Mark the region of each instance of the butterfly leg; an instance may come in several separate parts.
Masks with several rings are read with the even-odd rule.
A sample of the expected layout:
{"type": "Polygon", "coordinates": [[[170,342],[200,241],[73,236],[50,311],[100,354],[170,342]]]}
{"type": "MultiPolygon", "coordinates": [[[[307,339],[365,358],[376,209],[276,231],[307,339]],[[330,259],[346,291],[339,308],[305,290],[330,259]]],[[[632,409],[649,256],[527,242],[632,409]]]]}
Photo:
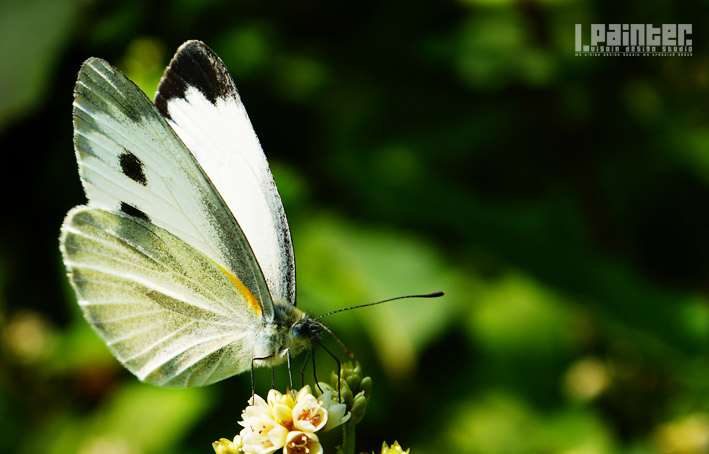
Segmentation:
{"type": "Polygon", "coordinates": [[[288,369],[289,383],[290,389],[293,390],[293,382],[291,364],[291,357],[290,350],[288,349],[286,350],[287,356],[287,363],[288,369]]]}
{"type": "Polygon", "coordinates": [[[312,359],[313,371],[313,375],[315,383],[322,395],[323,391],[321,387],[317,378],[316,369],[315,352],[313,349],[312,359]]]}
{"type": "MultiPolygon", "coordinates": [[[[269,359],[273,357],[273,354],[272,356],[260,357],[256,357],[252,358],[251,363],[251,381],[252,399],[252,403],[254,402],[255,388],[255,378],[254,373],[255,365],[255,361],[260,360],[265,360],[269,359]]],[[[272,375],[272,381],[274,381],[275,380],[272,375]]],[[[272,370],[272,374],[273,374],[273,368],[272,370]]],[[[274,387],[276,386],[271,386],[274,387]]]]}
{"type": "Polygon", "coordinates": [[[309,360],[313,350],[312,348],[308,348],[306,356],[302,366],[300,370],[301,385],[301,389],[304,385],[304,372],[309,360]]]}
{"type": "MultiPolygon", "coordinates": [[[[320,342],[316,343],[321,347],[335,360],[337,364],[338,374],[338,402],[342,403],[341,402],[341,363],[336,355],[335,355],[320,342]]],[[[315,368],[314,353],[313,356],[313,370],[315,376],[315,368]]],[[[319,383],[317,388],[320,388],[319,383]]],[[[323,391],[320,389],[321,393],[323,391]]],[[[317,384],[317,378],[316,381],[317,384]]]]}
{"type": "Polygon", "coordinates": [[[254,366],[254,362],[257,358],[252,358],[251,363],[251,371],[250,369],[251,375],[251,392],[252,390],[250,404],[254,405],[255,401],[254,397],[255,395],[255,387],[254,366]]]}
{"type": "Polygon", "coordinates": [[[254,395],[255,397],[255,387],[254,366],[254,358],[252,358],[251,363],[250,376],[251,374],[251,392],[252,390],[250,404],[254,404],[255,402],[254,395]]]}

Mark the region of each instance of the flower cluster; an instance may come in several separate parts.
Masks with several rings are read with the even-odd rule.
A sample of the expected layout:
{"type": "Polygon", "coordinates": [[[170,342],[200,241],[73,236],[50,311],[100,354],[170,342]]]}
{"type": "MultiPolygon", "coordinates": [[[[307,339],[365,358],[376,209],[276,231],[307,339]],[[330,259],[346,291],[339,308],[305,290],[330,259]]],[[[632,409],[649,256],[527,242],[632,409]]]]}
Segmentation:
{"type": "Polygon", "coordinates": [[[382,447],[381,454],[409,454],[410,449],[407,449],[405,452],[396,440],[391,446],[388,446],[386,442],[383,443],[382,447]]]}
{"type": "MultiPolygon", "coordinates": [[[[335,449],[338,454],[355,454],[355,427],[363,417],[370,398],[373,383],[370,377],[364,375],[361,366],[358,362],[346,362],[340,370],[331,374],[329,383],[318,383],[319,397],[314,396],[309,385],[297,392],[290,390],[283,394],[273,389],[269,391],[266,401],[256,394],[249,402],[249,406],[242,411],[241,431],[233,440],[222,438],[212,444],[216,454],[271,454],[279,451],[285,454],[323,454],[324,450],[316,433],[341,426],[342,430],[341,444],[335,449]],[[333,401],[333,396],[337,396],[337,401],[333,401]]],[[[396,441],[390,446],[383,442],[380,454],[409,454],[410,450],[404,450],[396,441]]]]}
{"type": "Polygon", "coordinates": [[[242,419],[239,423],[243,428],[233,442],[225,438],[213,444],[216,453],[223,454],[243,453],[248,454],[270,454],[282,448],[284,454],[322,454],[323,451],[315,432],[328,430],[346,422],[351,417],[345,406],[332,400],[332,392],[326,390],[318,399],[313,395],[309,386],[306,386],[296,393],[290,391],[283,394],[275,390],[270,390],[266,400],[257,395],[250,401],[250,405],[242,412],[242,419]]]}

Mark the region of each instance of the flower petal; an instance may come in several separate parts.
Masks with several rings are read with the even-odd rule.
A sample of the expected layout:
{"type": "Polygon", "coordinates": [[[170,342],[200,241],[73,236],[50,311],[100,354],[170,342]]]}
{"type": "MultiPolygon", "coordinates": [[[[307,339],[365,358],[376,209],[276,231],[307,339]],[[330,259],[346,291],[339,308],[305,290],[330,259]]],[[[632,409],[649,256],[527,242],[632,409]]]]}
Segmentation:
{"type": "Polygon", "coordinates": [[[254,395],[253,397],[248,400],[248,402],[250,406],[263,407],[267,407],[268,405],[264,399],[258,395],[254,395]]]}
{"type": "Polygon", "coordinates": [[[275,404],[272,409],[272,415],[274,420],[279,424],[287,428],[292,427],[293,423],[293,408],[286,405],[279,404],[275,404]]]}
{"type": "Polygon", "coordinates": [[[295,397],[295,401],[297,402],[299,401],[303,398],[308,395],[312,395],[312,391],[309,385],[304,385],[298,392],[295,397]]]}
{"type": "Polygon", "coordinates": [[[274,389],[270,389],[269,393],[267,398],[269,406],[274,407],[277,405],[283,405],[287,406],[291,408],[295,405],[295,400],[290,390],[284,394],[282,394],[274,389]]]}
{"type": "Polygon", "coordinates": [[[325,391],[318,399],[318,400],[327,412],[328,416],[327,425],[321,430],[326,431],[338,426],[346,422],[350,419],[351,413],[346,412],[346,405],[344,404],[338,403],[332,400],[332,391],[325,391]]]}

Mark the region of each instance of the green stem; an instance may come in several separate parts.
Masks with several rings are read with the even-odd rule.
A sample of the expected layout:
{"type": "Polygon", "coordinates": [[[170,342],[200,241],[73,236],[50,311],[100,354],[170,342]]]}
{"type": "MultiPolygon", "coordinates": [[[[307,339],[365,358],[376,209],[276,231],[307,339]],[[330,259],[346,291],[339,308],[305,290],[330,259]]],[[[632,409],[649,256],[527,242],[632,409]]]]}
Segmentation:
{"type": "Polygon", "coordinates": [[[343,425],[342,444],[342,454],[355,454],[355,424],[348,422],[343,425]]]}

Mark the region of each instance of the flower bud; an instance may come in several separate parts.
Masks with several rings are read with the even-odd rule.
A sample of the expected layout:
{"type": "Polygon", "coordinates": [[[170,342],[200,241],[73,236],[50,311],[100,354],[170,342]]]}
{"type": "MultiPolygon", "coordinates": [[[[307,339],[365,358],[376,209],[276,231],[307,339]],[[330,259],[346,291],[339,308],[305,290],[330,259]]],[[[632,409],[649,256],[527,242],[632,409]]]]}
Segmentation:
{"type": "Polygon", "coordinates": [[[238,434],[233,441],[225,438],[222,438],[218,441],[213,442],[212,446],[216,454],[242,454],[242,449],[241,451],[242,445],[241,438],[238,434]]]}
{"type": "Polygon", "coordinates": [[[350,411],[352,416],[351,415],[351,420],[354,425],[360,422],[364,416],[366,409],[368,399],[363,390],[353,399],[353,404],[350,411]]]}
{"type": "Polygon", "coordinates": [[[381,454],[409,454],[410,449],[407,449],[405,452],[396,440],[391,446],[388,446],[386,442],[383,442],[382,447],[381,454]]]}

